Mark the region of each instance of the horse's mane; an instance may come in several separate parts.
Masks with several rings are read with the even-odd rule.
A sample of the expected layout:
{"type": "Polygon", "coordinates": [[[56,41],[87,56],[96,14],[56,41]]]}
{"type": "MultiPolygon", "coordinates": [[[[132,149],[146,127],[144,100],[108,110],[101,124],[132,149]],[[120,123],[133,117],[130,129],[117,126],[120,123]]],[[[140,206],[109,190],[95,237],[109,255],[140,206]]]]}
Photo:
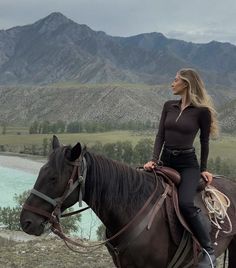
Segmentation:
{"type": "Polygon", "coordinates": [[[104,202],[108,205],[108,209],[111,208],[119,210],[126,210],[130,215],[142,207],[142,206],[154,190],[155,183],[154,174],[143,171],[139,171],[123,163],[109,159],[103,156],[87,152],[87,154],[91,162],[89,180],[86,184],[86,192],[89,196],[93,207],[97,212],[101,209],[100,205],[104,202]]]}
{"type": "MultiPolygon", "coordinates": [[[[124,211],[125,209],[130,216],[137,211],[145,202],[154,190],[155,184],[155,178],[153,173],[137,170],[126,164],[90,152],[83,148],[84,155],[87,160],[89,167],[86,181],[85,198],[89,200],[90,205],[97,213],[101,209],[102,204],[106,203],[108,209],[113,209],[124,211]]],[[[63,146],[54,150],[49,154],[48,161],[53,168],[58,172],[59,177],[61,176],[65,167],[65,162],[68,158],[70,154],[71,146],[63,146]]]]}

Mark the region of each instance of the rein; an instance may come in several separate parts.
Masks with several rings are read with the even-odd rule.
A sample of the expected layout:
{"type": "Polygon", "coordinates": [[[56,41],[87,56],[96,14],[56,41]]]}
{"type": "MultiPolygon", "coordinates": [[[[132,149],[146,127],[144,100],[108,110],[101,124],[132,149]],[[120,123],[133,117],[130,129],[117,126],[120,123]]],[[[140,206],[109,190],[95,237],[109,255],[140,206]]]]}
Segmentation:
{"type": "MultiPolygon", "coordinates": [[[[147,208],[150,204],[153,199],[156,195],[158,188],[158,180],[157,175],[154,171],[156,185],[154,190],[143,206],[133,218],[120,230],[115,234],[109,238],[93,245],[85,245],[73,240],[68,237],[62,232],[61,228],[55,228],[51,230],[57,235],[64,241],[68,248],[75,252],[82,253],[87,253],[87,252],[79,251],[74,249],[67,244],[69,243],[76,246],[78,246],[84,248],[96,248],[88,252],[92,252],[97,249],[106,244],[111,248],[113,246],[109,243],[112,241],[116,238],[127,232],[128,230],[132,225],[147,208]]],[[[154,208],[153,206],[151,210],[148,214],[147,220],[147,224],[146,228],[148,231],[151,227],[154,218],[157,213],[158,212],[167,196],[167,195],[170,190],[170,186],[167,184],[163,193],[158,199],[155,203],[154,208]]],[[[113,249],[117,255],[119,252],[118,247],[114,248],[113,249]]]]}

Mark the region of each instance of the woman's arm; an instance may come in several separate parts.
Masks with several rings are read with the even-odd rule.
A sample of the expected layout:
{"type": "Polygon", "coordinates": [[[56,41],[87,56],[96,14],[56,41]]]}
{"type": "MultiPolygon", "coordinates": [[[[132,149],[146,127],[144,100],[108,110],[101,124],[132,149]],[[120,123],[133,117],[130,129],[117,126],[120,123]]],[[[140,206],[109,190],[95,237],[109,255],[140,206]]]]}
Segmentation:
{"type": "Polygon", "coordinates": [[[209,152],[209,140],[211,124],[211,114],[208,108],[201,108],[203,109],[200,115],[199,121],[200,129],[200,141],[201,149],[200,168],[201,174],[206,181],[210,184],[213,178],[212,174],[211,173],[207,171],[207,163],[209,152]]]}
{"type": "Polygon", "coordinates": [[[201,149],[200,168],[201,172],[206,171],[207,169],[207,161],[209,153],[209,140],[211,124],[211,114],[209,110],[209,109],[204,107],[203,109],[202,107],[202,113],[201,111],[199,120],[200,130],[200,141],[201,149]]]}
{"type": "Polygon", "coordinates": [[[164,143],[165,132],[165,128],[164,125],[166,117],[167,111],[167,103],[169,102],[166,102],[163,107],[158,130],[155,140],[153,154],[153,159],[151,159],[155,162],[158,162],[161,150],[164,143]]]}

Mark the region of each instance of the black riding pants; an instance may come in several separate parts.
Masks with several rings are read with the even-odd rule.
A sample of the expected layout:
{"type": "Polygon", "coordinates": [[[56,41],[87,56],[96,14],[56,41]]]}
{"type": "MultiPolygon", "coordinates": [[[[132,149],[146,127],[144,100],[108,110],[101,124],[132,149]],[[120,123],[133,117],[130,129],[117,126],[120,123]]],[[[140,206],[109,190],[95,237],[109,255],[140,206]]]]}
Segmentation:
{"type": "Polygon", "coordinates": [[[164,148],[161,157],[161,161],[163,161],[164,165],[172,168],[176,170],[180,173],[181,177],[181,181],[178,187],[179,206],[182,214],[186,218],[194,216],[198,212],[199,208],[194,205],[194,198],[196,194],[200,179],[201,175],[198,161],[195,152],[181,153],[175,155],[171,153],[164,148]]]}

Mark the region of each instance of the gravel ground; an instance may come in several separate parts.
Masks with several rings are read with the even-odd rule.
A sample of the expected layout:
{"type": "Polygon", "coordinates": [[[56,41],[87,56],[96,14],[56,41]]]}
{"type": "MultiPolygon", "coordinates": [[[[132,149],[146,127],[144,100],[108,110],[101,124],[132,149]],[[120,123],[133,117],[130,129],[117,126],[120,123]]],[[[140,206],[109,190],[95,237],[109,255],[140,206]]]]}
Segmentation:
{"type": "Polygon", "coordinates": [[[0,268],[52,268],[56,267],[59,268],[73,268],[77,267],[84,268],[115,268],[111,258],[105,247],[102,247],[96,251],[82,254],[73,252],[67,248],[63,242],[58,239],[54,237],[49,238],[45,239],[35,239],[26,241],[22,241],[22,239],[18,239],[18,241],[9,240],[0,236],[0,268]]]}
{"type": "MultiPolygon", "coordinates": [[[[115,268],[110,255],[105,247],[102,247],[95,251],[82,254],[80,253],[76,253],[68,249],[63,242],[54,236],[38,237],[29,236],[22,232],[13,232],[3,230],[5,231],[0,231],[0,268],[55,268],[53,267],[61,268],[73,268],[77,267],[82,268],[115,268]]],[[[223,267],[222,261],[222,257],[218,259],[217,268],[223,267]]]]}

